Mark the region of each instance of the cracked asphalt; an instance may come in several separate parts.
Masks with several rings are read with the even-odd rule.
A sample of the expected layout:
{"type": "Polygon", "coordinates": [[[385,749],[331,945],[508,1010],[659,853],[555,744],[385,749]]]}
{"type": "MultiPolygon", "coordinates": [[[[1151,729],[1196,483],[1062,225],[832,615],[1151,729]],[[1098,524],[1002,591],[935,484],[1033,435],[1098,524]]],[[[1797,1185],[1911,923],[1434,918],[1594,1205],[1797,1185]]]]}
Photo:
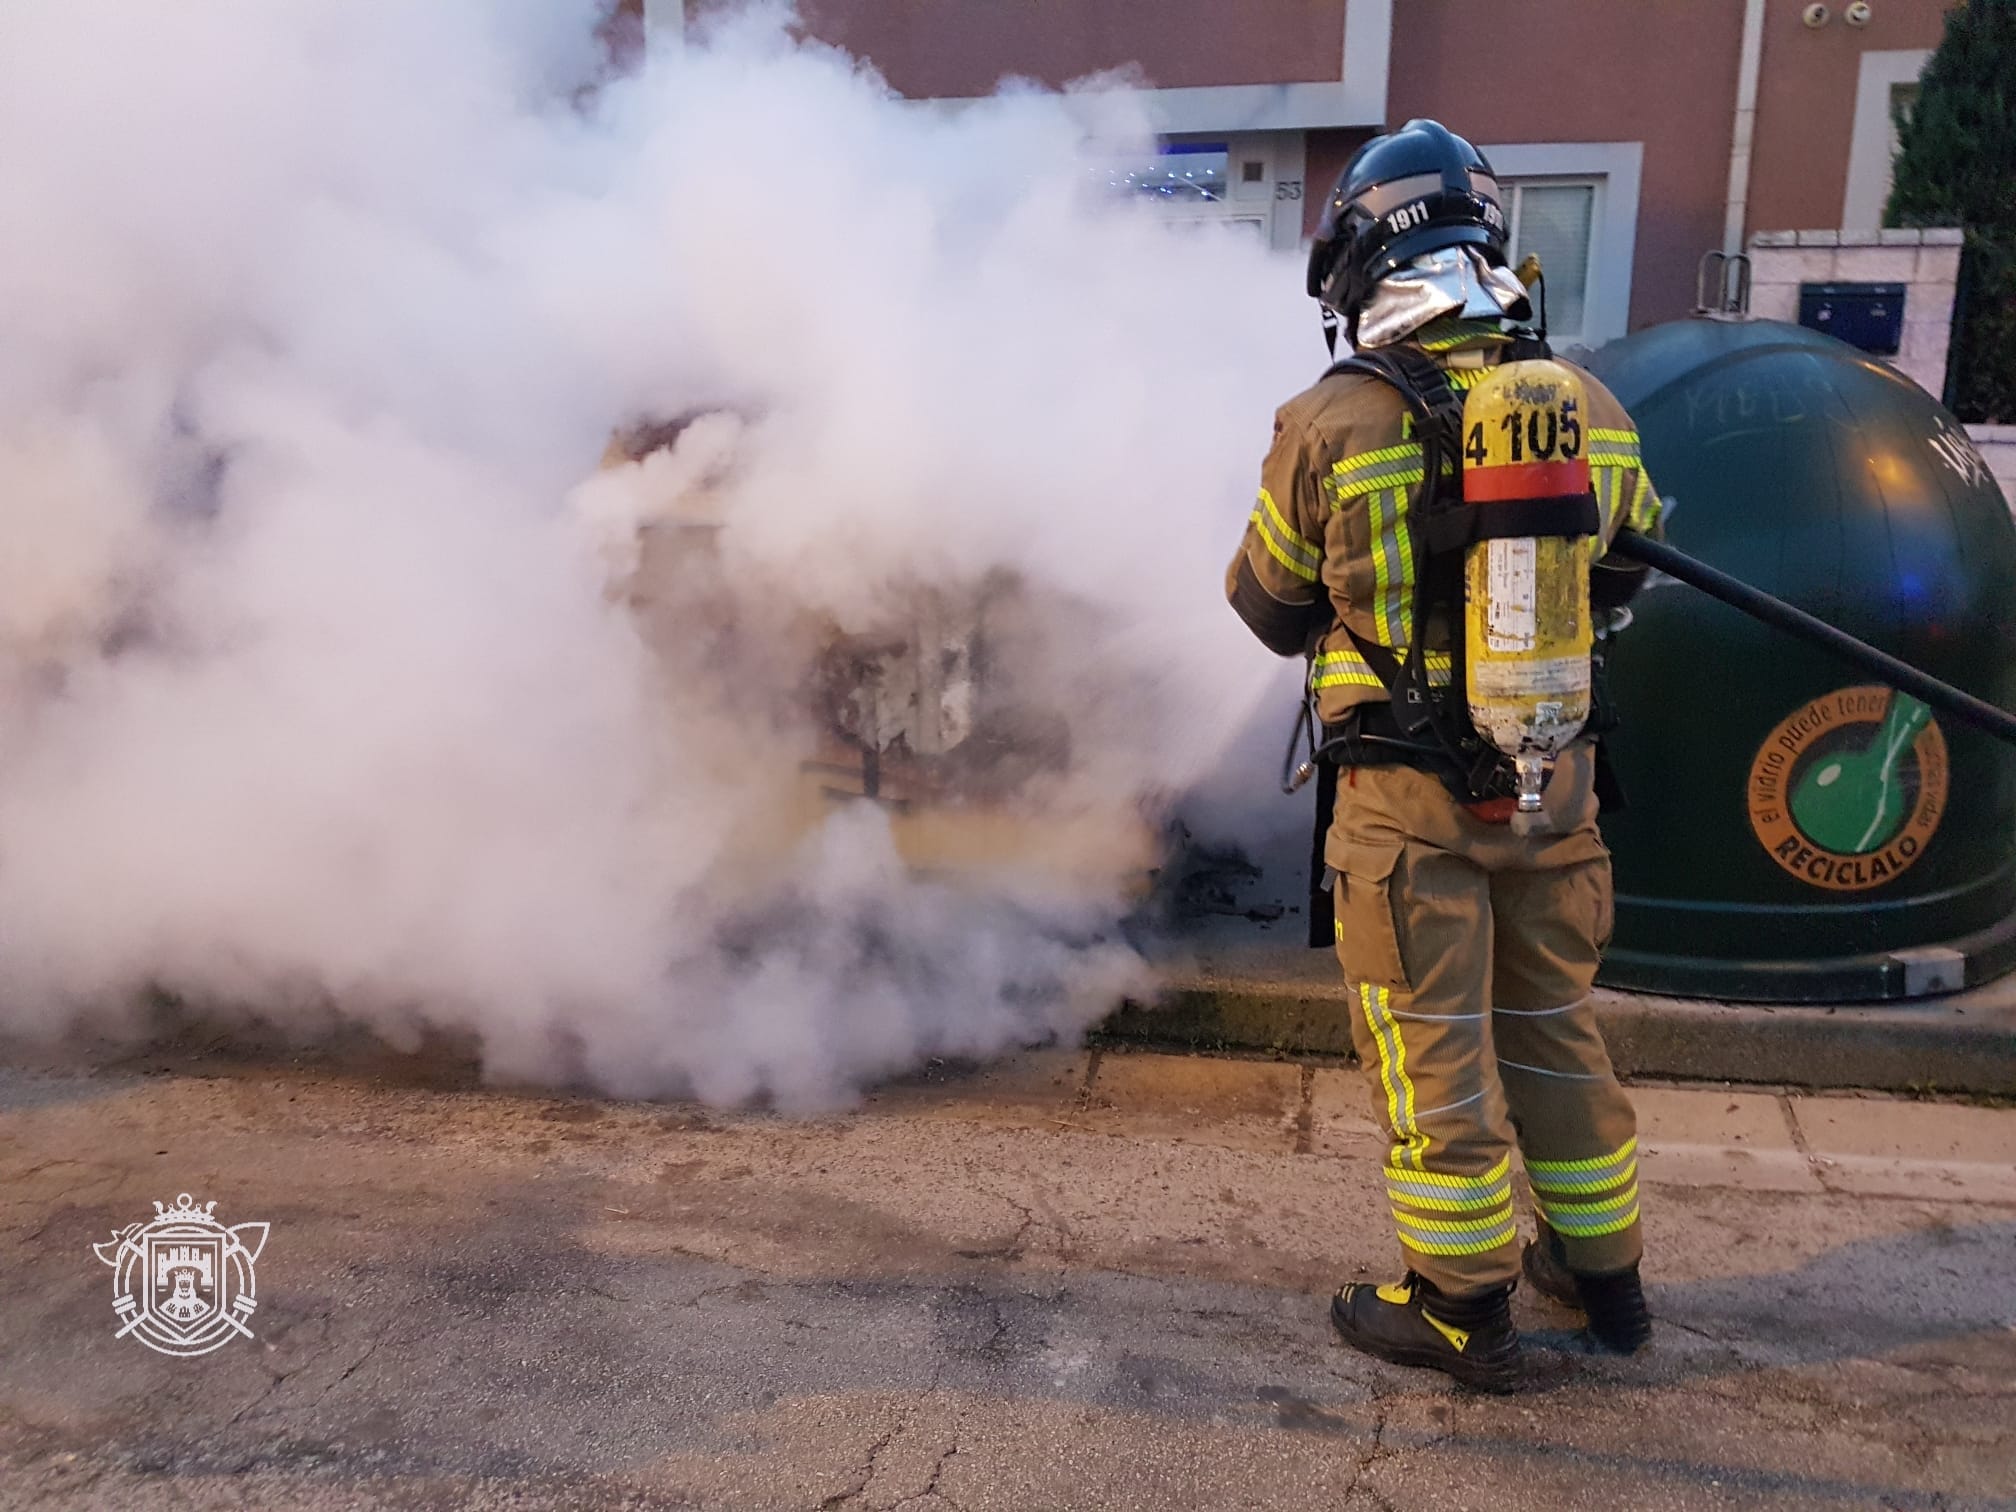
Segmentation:
{"type": "Polygon", "coordinates": [[[1040,1050],[991,1068],[942,1068],[817,1121],[481,1086],[465,1059],[356,1046],[305,1053],[224,1045],[0,1054],[0,1508],[1115,1508],[2016,1508],[2016,1109],[1721,1088],[1639,1088],[1655,1349],[1628,1361],[1588,1353],[1571,1316],[1522,1293],[1515,1306],[1540,1362],[1536,1391],[1488,1399],[1347,1353],[1329,1336],[1323,1305],[1334,1284],[1394,1268],[1359,1073],[1346,1066],[1040,1050]],[[269,1221],[250,1340],[178,1360],[115,1337],[110,1274],[89,1248],[183,1191],[216,1203],[224,1222],[269,1221]]]}

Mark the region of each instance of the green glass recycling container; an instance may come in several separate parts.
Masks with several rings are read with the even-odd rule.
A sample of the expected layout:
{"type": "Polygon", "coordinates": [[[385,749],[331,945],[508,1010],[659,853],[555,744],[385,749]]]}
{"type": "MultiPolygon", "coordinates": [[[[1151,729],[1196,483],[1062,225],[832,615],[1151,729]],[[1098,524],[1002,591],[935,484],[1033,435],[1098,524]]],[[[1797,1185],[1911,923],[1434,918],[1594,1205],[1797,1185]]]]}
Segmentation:
{"type": "MultiPolygon", "coordinates": [[[[1652,992],[1759,1002],[1872,1002],[1972,986],[2016,967],[2016,751],[1883,686],[1874,676],[1675,581],[1655,578],[1639,596],[1611,657],[1611,685],[1623,724],[1609,740],[1627,803],[1603,821],[1615,866],[1617,922],[1602,981],[1652,992]]],[[[1588,363],[1634,415],[1671,544],[1962,689],[2005,708],[2016,707],[2016,533],[2006,501],[1965,431],[1936,401],[1894,370],[1827,335],[1776,322],[1697,317],[1648,330],[1602,348],[1588,363]]]]}

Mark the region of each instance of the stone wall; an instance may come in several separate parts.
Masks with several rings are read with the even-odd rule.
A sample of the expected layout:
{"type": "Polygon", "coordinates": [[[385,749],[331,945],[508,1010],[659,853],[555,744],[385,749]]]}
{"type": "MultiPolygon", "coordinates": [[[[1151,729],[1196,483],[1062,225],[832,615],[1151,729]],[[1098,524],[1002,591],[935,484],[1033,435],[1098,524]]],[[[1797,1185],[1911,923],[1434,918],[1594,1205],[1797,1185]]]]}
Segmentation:
{"type": "Polygon", "coordinates": [[[1904,326],[1899,354],[1885,359],[1937,398],[1943,395],[1962,239],[1961,230],[1937,228],[1922,230],[1759,232],[1750,241],[1753,281],[1751,312],[1758,317],[1797,323],[1801,284],[1861,282],[1906,284],[1904,326]]]}

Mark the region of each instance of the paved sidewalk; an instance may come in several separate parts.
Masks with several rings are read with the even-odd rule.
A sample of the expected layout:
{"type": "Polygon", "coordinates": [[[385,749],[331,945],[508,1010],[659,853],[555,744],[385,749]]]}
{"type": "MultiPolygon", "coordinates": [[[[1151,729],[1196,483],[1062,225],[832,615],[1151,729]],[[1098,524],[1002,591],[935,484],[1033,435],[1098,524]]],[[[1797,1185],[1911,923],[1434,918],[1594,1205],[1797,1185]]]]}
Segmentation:
{"type": "Polygon", "coordinates": [[[466,1064],[363,1051],[341,1062],[168,1053],[86,1063],[13,1053],[0,1092],[0,1507],[195,1507],[1304,1508],[2016,1507],[2016,1110],[1750,1090],[1639,1088],[1656,1349],[1628,1362],[1586,1354],[1568,1316],[1521,1294],[1521,1323],[1548,1361],[1551,1391],[1500,1401],[1351,1355],[1329,1338],[1322,1303],[1336,1281],[1388,1271],[1393,1253],[1358,1072],[1320,1064],[1049,1051],[886,1089],[848,1116],[809,1121],[478,1088],[466,1064]],[[110,1278],[88,1247],[183,1191],[273,1229],[258,1268],[257,1340],[184,1361],[115,1340],[110,1278]]]}
{"type": "MultiPolygon", "coordinates": [[[[1964,1095],[2016,1096],[2016,974],[1963,992],[1883,1003],[1754,1005],[1688,1000],[1598,988],[1592,996],[1613,1061],[1626,1074],[1964,1095]]],[[[1294,1053],[1349,1054],[1353,1005],[1330,951],[1308,949],[1299,916],[1287,915],[1263,925],[1241,916],[1196,921],[1181,939],[1165,943],[1160,968],[1166,998],[1152,1007],[1125,1007],[1104,1026],[1115,1037],[1142,1043],[1294,1053]]]]}

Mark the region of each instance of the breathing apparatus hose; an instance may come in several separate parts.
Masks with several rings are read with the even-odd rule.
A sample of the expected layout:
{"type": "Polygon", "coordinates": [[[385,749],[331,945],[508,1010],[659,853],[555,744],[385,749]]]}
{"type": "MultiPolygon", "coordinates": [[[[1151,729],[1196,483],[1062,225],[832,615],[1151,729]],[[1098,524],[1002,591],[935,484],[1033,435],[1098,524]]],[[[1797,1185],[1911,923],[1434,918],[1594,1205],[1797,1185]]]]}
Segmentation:
{"type": "Polygon", "coordinates": [[[1372,746],[1392,750],[1403,755],[1430,758],[1441,754],[1440,747],[1371,733],[1353,732],[1316,741],[1316,709],[1313,697],[1305,697],[1284,756],[1280,786],[1285,795],[1295,794],[1316,774],[1319,764],[1333,753],[1357,746],[1372,746]],[[1297,759],[1306,744],[1308,753],[1297,759]]]}
{"type": "Polygon", "coordinates": [[[1315,709],[1313,697],[1305,694],[1284,755],[1279,787],[1284,795],[1294,795],[1315,775],[1323,748],[1314,741],[1315,709]],[[1306,744],[1309,752],[1298,761],[1298,754],[1306,744]]]}

